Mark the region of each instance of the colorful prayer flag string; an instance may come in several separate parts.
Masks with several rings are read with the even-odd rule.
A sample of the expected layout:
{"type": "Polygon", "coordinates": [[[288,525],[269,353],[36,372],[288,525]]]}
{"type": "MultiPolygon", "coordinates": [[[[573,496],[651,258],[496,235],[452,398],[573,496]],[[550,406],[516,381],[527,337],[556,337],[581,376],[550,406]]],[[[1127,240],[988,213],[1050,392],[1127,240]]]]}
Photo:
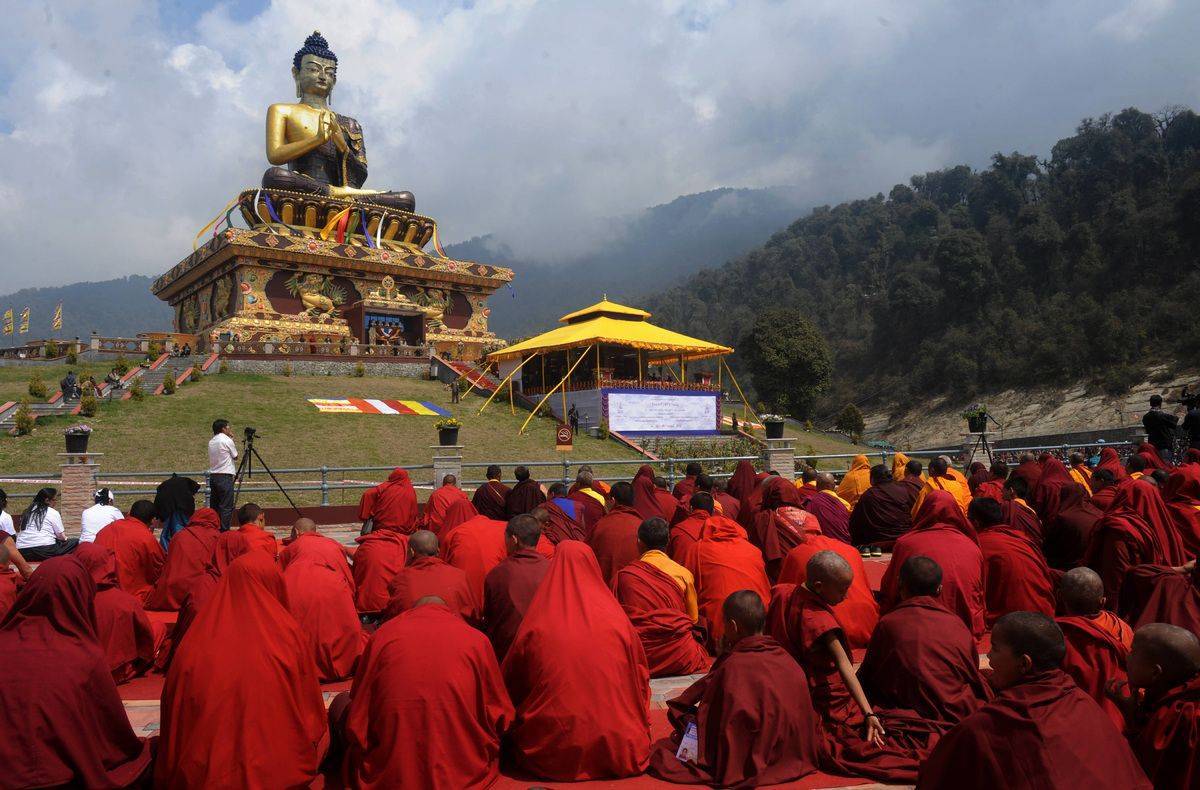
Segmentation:
{"type": "Polygon", "coordinates": [[[219,224],[223,217],[228,219],[231,210],[236,206],[238,199],[234,198],[211,220],[200,229],[195,236],[193,242],[193,252],[197,249],[199,239],[204,233],[215,225],[219,224]]]}
{"type": "Polygon", "coordinates": [[[334,234],[336,225],[336,241],[340,243],[344,240],[345,225],[348,219],[352,207],[346,207],[334,215],[326,224],[321,231],[320,235],[323,240],[328,240],[330,235],[334,234]]]}

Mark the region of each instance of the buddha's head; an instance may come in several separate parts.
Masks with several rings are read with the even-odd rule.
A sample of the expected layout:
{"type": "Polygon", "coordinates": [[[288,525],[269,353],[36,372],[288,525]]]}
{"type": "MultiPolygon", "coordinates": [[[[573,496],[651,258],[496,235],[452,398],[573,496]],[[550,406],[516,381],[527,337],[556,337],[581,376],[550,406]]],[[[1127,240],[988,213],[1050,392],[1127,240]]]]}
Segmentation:
{"type": "Polygon", "coordinates": [[[308,95],[329,98],[336,83],[337,73],[337,57],[328,47],[328,42],[317,30],[306,39],[303,47],[294,54],[292,74],[296,84],[296,94],[298,98],[308,95]]]}

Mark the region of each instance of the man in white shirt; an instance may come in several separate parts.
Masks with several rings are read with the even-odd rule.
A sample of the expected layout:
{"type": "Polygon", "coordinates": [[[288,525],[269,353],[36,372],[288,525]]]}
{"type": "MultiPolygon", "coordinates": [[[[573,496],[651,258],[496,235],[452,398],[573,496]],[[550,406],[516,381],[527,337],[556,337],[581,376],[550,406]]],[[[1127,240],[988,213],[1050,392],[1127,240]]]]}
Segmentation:
{"type": "Polygon", "coordinates": [[[11,516],[7,511],[7,494],[0,488],[0,530],[9,535],[15,537],[15,529],[13,520],[11,516]]]}
{"type": "Polygon", "coordinates": [[[94,493],[94,505],[84,510],[81,515],[81,530],[79,539],[80,543],[93,542],[97,533],[107,525],[124,517],[121,511],[113,505],[114,500],[111,491],[107,488],[101,488],[94,493]]]}
{"type": "Polygon", "coordinates": [[[208,445],[209,467],[210,507],[216,510],[220,517],[222,531],[230,529],[234,505],[234,478],[236,471],[237,448],[232,436],[232,431],[229,421],[221,418],[213,422],[213,436],[208,445]]]}

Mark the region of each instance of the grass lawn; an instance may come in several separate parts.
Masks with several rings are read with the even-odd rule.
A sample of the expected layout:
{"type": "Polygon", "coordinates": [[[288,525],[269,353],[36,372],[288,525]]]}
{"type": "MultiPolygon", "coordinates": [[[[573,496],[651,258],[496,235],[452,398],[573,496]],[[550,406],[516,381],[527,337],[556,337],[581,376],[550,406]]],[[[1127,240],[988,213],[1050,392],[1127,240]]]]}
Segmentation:
{"type": "MultiPolygon", "coordinates": [[[[47,398],[59,389],[58,383],[69,370],[74,370],[79,378],[89,373],[95,376],[97,382],[102,383],[113,365],[101,363],[82,363],[74,366],[60,365],[52,365],[32,367],[20,366],[0,366],[0,404],[9,401],[19,401],[28,395],[28,382],[35,371],[40,375],[47,388],[47,398]]],[[[31,401],[40,400],[31,398],[31,401]]]]}

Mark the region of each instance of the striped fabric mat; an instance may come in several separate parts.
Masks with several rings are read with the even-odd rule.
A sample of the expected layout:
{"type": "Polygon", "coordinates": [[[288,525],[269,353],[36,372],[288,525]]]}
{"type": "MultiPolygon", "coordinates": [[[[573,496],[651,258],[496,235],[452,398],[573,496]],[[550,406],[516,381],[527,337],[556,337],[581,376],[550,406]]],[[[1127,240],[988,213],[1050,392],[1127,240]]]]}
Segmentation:
{"type": "Polygon", "coordinates": [[[307,400],[323,413],[353,413],[403,415],[437,416],[450,417],[449,412],[428,402],[406,400],[345,398],[339,399],[320,399],[312,398],[307,400]]]}

